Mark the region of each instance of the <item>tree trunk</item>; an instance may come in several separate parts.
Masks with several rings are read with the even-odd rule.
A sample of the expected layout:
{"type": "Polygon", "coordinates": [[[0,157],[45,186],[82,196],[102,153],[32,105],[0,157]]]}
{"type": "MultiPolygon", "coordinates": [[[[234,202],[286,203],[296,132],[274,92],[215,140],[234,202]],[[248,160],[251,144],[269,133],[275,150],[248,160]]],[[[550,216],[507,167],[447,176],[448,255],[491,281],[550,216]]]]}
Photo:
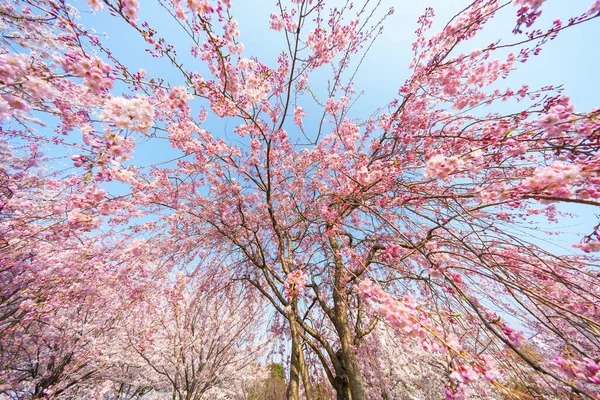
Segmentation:
{"type": "Polygon", "coordinates": [[[342,352],[341,356],[347,379],[347,383],[351,396],[351,400],[366,400],[366,396],[361,372],[359,366],[358,358],[354,349],[351,345],[351,340],[348,347],[345,350],[342,342],[342,352]]]}
{"type": "Polygon", "coordinates": [[[344,349],[337,350],[336,356],[339,366],[336,370],[336,374],[334,382],[331,383],[336,392],[336,400],[366,400],[366,396],[362,379],[362,374],[359,367],[358,359],[354,350],[350,345],[344,349]]]}
{"type": "Polygon", "coordinates": [[[333,386],[336,392],[336,400],[351,400],[352,398],[349,385],[348,378],[346,374],[343,373],[335,377],[335,382],[333,386]]]}
{"type": "Polygon", "coordinates": [[[332,237],[329,239],[333,250],[335,269],[333,298],[334,302],[334,320],[332,321],[339,337],[341,347],[338,352],[337,357],[342,366],[344,379],[340,383],[340,390],[345,391],[347,386],[350,392],[350,400],[366,400],[366,396],[362,376],[359,365],[358,358],[353,343],[353,337],[347,309],[348,297],[346,293],[348,280],[346,275],[347,269],[337,251],[339,247],[337,240],[332,237]]]}
{"type": "Polygon", "coordinates": [[[307,366],[305,362],[303,353],[302,348],[301,344],[299,354],[299,359],[301,370],[302,381],[305,393],[305,400],[313,400],[313,392],[311,384],[307,366]]]}
{"type": "Polygon", "coordinates": [[[302,367],[303,361],[300,336],[298,332],[298,325],[294,315],[290,315],[289,319],[291,334],[291,355],[289,376],[289,380],[286,395],[287,400],[299,400],[300,398],[299,394],[300,378],[302,371],[302,367]]]}

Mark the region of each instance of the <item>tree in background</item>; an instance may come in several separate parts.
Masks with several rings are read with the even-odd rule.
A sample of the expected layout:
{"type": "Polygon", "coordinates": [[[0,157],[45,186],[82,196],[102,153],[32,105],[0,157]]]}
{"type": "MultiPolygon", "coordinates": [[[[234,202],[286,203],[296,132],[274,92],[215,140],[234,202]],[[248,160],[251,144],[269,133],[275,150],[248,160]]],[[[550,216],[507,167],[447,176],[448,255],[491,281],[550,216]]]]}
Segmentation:
{"type": "MultiPolygon", "coordinates": [[[[4,25],[0,70],[3,134],[18,144],[54,143],[59,151],[70,151],[75,171],[64,171],[67,187],[54,197],[59,208],[43,214],[49,218],[67,212],[66,236],[81,243],[44,265],[34,279],[60,265],[70,280],[79,276],[76,266],[88,267],[87,250],[101,232],[105,240],[99,262],[128,267],[119,274],[119,285],[139,284],[151,276],[162,282],[193,281],[196,271],[209,270],[201,279],[241,286],[230,294],[248,293],[249,287],[272,308],[271,334],[289,342],[286,398],[317,398],[324,379],[337,399],[400,398],[415,388],[451,399],[477,396],[533,397],[532,386],[563,397],[599,398],[600,325],[597,252],[600,246],[597,227],[577,245],[579,256],[556,254],[523,235],[522,229],[535,216],[552,222],[569,218],[556,205],[563,203],[600,207],[599,108],[578,112],[559,87],[510,87],[502,81],[562,32],[599,17],[600,3],[544,28],[540,19],[544,1],[473,0],[437,33],[431,33],[434,14],[429,8],[418,21],[409,75],[385,107],[356,115],[351,108],[358,96],[352,81],[390,12],[380,10],[381,2],[343,3],[330,7],[325,1],[297,0],[278,3],[270,19],[270,28],[286,39],[287,47],[271,66],[245,52],[230,1],[158,1],[162,15],[174,18],[184,37],[171,45],[161,35],[161,27],[139,20],[140,4],[135,0],[87,0],[90,9],[126,22],[131,32],[147,42],[151,56],[168,63],[177,75],[147,76],[145,71],[132,71],[107,48],[106,40],[77,22],[79,9],[62,1],[14,1],[1,7],[4,25]],[[468,44],[496,15],[517,12],[513,33],[475,51],[468,44]],[[166,138],[177,158],[147,165],[136,162],[135,141],[164,146],[166,138]],[[216,118],[232,122],[234,139],[221,137],[205,128],[216,118]],[[390,354],[415,354],[412,366],[394,363],[390,354]],[[37,120],[56,126],[56,136],[32,129],[37,120]],[[547,351],[532,350],[521,329],[534,335],[547,351]],[[155,244],[147,251],[131,251],[142,237],[155,244]],[[514,378],[525,374],[534,386],[516,384],[514,378]],[[417,377],[425,372],[433,377],[428,388],[417,377]],[[219,261],[211,267],[196,261],[207,257],[219,261]],[[188,52],[195,63],[182,62],[188,52]]],[[[158,338],[177,351],[148,356],[145,362],[187,396],[197,393],[181,380],[198,355],[188,330],[179,312],[210,293],[201,282],[167,308],[166,314],[144,315],[158,338]]],[[[92,318],[102,321],[137,309],[148,292],[127,289],[129,301],[114,308],[89,307],[92,318]]],[[[2,231],[10,255],[28,233],[2,231]]],[[[140,356],[145,333],[132,330],[128,337],[140,356]]],[[[87,282],[99,289],[112,279],[100,272],[87,282]]],[[[227,313],[241,309],[224,293],[227,313]]],[[[253,313],[231,317],[231,330],[253,313]]],[[[51,308],[48,315],[59,315],[67,306],[51,308]]],[[[10,382],[4,393],[21,393],[10,382]]],[[[52,289],[42,286],[40,297],[52,289]]]]}
{"type": "Polygon", "coordinates": [[[238,374],[244,374],[246,369],[261,353],[261,344],[257,337],[260,333],[260,309],[255,309],[261,302],[254,301],[236,288],[211,285],[209,278],[197,276],[188,279],[180,273],[174,283],[162,289],[164,295],[148,300],[137,309],[131,310],[131,317],[125,320],[122,327],[127,337],[123,353],[132,353],[144,367],[146,379],[154,374],[154,387],[170,387],[171,397],[182,400],[200,398],[214,388],[225,388],[237,385],[239,380],[238,374]]]}

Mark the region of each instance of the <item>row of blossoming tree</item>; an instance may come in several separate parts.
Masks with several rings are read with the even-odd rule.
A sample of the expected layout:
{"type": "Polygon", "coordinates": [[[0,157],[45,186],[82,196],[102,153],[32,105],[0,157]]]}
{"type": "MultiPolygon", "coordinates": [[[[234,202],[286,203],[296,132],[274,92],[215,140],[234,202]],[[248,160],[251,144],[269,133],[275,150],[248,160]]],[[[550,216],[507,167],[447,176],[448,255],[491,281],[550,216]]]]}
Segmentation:
{"type": "Polygon", "coordinates": [[[591,229],[567,256],[522,233],[534,217],[552,222],[569,218],[560,203],[570,203],[591,209],[600,206],[600,108],[576,111],[560,87],[509,87],[505,80],[563,31],[598,22],[600,1],[544,27],[544,0],[475,0],[458,12],[438,33],[432,33],[433,10],[428,8],[418,21],[407,75],[385,107],[356,116],[352,109],[362,88],[353,87],[356,74],[391,13],[375,1],[327,3],[323,0],[279,1],[270,15],[270,27],[286,46],[272,65],[246,54],[230,0],[156,0],[161,19],[172,18],[180,34],[171,44],[160,27],[138,18],[146,4],[135,0],[91,0],[70,3],[63,0],[5,0],[0,3],[0,118],[0,398],[23,399],[277,398],[283,393],[258,393],[262,382],[272,380],[273,356],[284,362],[287,399],[446,398],[600,398],[600,270],[594,253],[600,250],[600,226],[591,229]],[[91,27],[99,17],[121,24],[147,45],[149,55],[171,69],[163,77],[132,70],[91,27]],[[474,51],[469,45],[496,14],[510,14],[514,32],[474,51]],[[142,142],[146,148],[168,148],[168,158],[141,163],[134,147],[142,142]],[[231,138],[207,129],[216,121],[231,127],[231,138]]]}

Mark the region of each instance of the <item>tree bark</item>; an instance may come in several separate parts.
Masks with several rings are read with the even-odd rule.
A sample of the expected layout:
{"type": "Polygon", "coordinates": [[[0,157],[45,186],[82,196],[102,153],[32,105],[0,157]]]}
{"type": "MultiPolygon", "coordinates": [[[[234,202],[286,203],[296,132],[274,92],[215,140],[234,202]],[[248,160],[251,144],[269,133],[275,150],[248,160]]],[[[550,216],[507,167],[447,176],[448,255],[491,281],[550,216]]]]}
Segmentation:
{"type": "Polygon", "coordinates": [[[299,358],[301,370],[302,381],[305,393],[305,400],[312,400],[313,398],[312,394],[313,394],[312,386],[310,380],[308,369],[304,359],[304,354],[302,348],[302,344],[300,347],[299,358]]]}
{"type": "Polygon", "coordinates": [[[335,269],[333,298],[334,302],[334,320],[332,321],[339,337],[341,347],[337,354],[342,367],[345,378],[340,383],[340,390],[346,391],[344,385],[348,387],[350,394],[350,400],[366,400],[366,396],[362,376],[359,365],[358,358],[353,343],[353,337],[347,307],[348,302],[347,289],[347,269],[338,253],[339,244],[335,238],[331,237],[330,242],[333,252],[335,269]]]}
{"type": "Polygon", "coordinates": [[[290,374],[290,378],[288,386],[287,395],[287,399],[299,399],[299,383],[301,378],[304,389],[306,400],[312,400],[312,387],[302,348],[303,345],[300,333],[300,327],[296,319],[297,317],[297,304],[295,298],[291,303],[293,313],[289,318],[289,322],[290,326],[292,347],[291,351],[290,374]]]}
{"type": "Polygon", "coordinates": [[[291,334],[291,356],[290,363],[289,380],[286,392],[286,400],[300,400],[299,393],[301,366],[300,359],[301,349],[301,345],[299,336],[297,323],[293,314],[289,318],[291,334]]]}

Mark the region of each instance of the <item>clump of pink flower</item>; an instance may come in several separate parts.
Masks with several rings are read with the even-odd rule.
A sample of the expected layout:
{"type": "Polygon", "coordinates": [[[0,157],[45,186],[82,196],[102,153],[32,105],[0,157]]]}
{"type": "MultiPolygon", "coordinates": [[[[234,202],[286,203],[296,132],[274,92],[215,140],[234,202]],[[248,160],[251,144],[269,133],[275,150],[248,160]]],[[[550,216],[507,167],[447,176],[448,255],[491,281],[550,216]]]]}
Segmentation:
{"type": "Polygon", "coordinates": [[[11,82],[17,79],[17,78],[25,73],[27,64],[27,57],[23,54],[0,54],[0,80],[6,83],[11,82]]]}
{"type": "Polygon", "coordinates": [[[461,365],[450,374],[449,377],[452,380],[458,383],[467,383],[478,380],[480,377],[479,373],[473,369],[473,367],[467,364],[468,365],[461,365]]]}
{"type": "Polygon", "coordinates": [[[329,34],[325,29],[318,27],[309,34],[306,41],[307,44],[314,54],[311,58],[314,68],[332,61],[339,51],[346,47],[357,35],[357,27],[360,20],[356,19],[345,25],[335,25],[329,34]]]}
{"type": "Polygon", "coordinates": [[[576,165],[571,165],[565,164],[559,161],[556,161],[549,166],[538,168],[535,170],[532,176],[523,180],[520,185],[520,189],[526,192],[545,192],[551,195],[565,196],[571,194],[572,188],[580,183],[583,179],[582,174],[581,167],[576,165]]]}
{"type": "Polygon", "coordinates": [[[294,122],[298,127],[302,127],[303,125],[303,117],[306,116],[306,113],[301,106],[299,106],[294,109],[294,122]]]}
{"type": "Polygon", "coordinates": [[[115,77],[111,74],[112,67],[96,56],[92,57],[83,56],[75,51],[67,54],[60,60],[63,68],[67,72],[84,79],[86,85],[93,94],[100,94],[112,88],[115,77]]]}
{"type": "Polygon", "coordinates": [[[280,31],[285,28],[285,24],[284,21],[279,15],[275,14],[271,14],[270,17],[270,27],[271,29],[276,31],[280,31]]]}
{"type": "Polygon", "coordinates": [[[139,9],[140,8],[139,4],[137,0],[121,0],[121,4],[123,15],[125,15],[129,21],[135,23],[136,20],[137,22],[139,9]]]}
{"type": "Polygon", "coordinates": [[[600,13],[600,0],[594,0],[594,1],[590,7],[585,14],[587,16],[592,16],[597,14],[600,13]]]}
{"type": "Polygon", "coordinates": [[[113,123],[119,130],[128,129],[135,132],[143,133],[147,133],[152,126],[154,115],[154,109],[147,97],[139,95],[137,97],[129,99],[121,97],[114,97],[105,103],[101,117],[102,120],[113,123]]]}
{"type": "Polygon", "coordinates": [[[95,11],[99,11],[103,10],[103,4],[102,0],[87,0],[87,2],[91,9],[95,11]]]}
{"type": "Polygon", "coordinates": [[[383,175],[382,171],[376,168],[369,169],[365,165],[358,170],[356,179],[361,185],[368,186],[378,181],[383,175]]]}
{"type": "Polygon", "coordinates": [[[202,16],[214,12],[213,8],[207,0],[187,0],[187,7],[193,12],[198,14],[202,16]]]}
{"type": "Polygon", "coordinates": [[[600,365],[595,361],[589,358],[578,358],[568,359],[562,356],[557,356],[552,359],[551,363],[558,367],[570,377],[580,379],[595,384],[600,384],[600,365]]]}
{"type": "Polygon", "coordinates": [[[589,241],[582,243],[577,243],[572,246],[579,249],[580,249],[587,253],[594,252],[600,252],[600,240],[589,240],[589,241]]]}
{"type": "Polygon", "coordinates": [[[344,119],[341,124],[337,127],[337,133],[345,147],[349,150],[354,150],[356,141],[360,138],[360,130],[359,126],[353,123],[349,119],[344,119]]]}
{"type": "Polygon", "coordinates": [[[241,59],[238,63],[238,70],[244,74],[244,84],[241,92],[246,100],[252,103],[258,103],[265,99],[271,89],[267,73],[260,70],[258,63],[249,59],[241,59]]]}
{"type": "Polygon", "coordinates": [[[23,82],[23,86],[27,91],[34,99],[43,100],[53,100],[56,94],[53,88],[47,81],[37,77],[29,76],[26,81],[23,82]]]}
{"type": "Polygon", "coordinates": [[[131,137],[125,138],[119,135],[109,134],[108,133],[106,143],[107,147],[106,152],[101,156],[108,156],[109,159],[107,161],[114,165],[118,165],[123,162],[132,158],[131,154],[135,145],[134,141],[131,137]]]}
{"type": "Polygon", "coordinates": [[[89,231],[96,228],[100,225],[101,220],[86,213],[79,209],[74,209],[68,213],[68,223],[71,228],[85,231],[89,231]]]}
{"type": "Polygon", "coordinates": [[[534,11],[537,11],[545,1],[546,0],[514,0],[513,2],[517,5],[523,6],[528,8],[534,11]]]}
{"type": "Polygon", "coordinates": [[[178,109],[185,112],[189,109],[188,101],[192,99],[193,97],[187,90],[184,86],[177,86],[172,88],[166,100],[166,106],[173,110],[178,109]]]}
{"type": "Polygon", "coordinates": [[[296,269],[287,275],[287,278],[284,284],[285,295],[287,299],[291,301],[294,296],[298,296],[304,291],[306,284],[307,280],[307,276],[306,272],[301,269],[296,269]]]}
{"type": "Polygon", "coordinates": [[[425,176],[429,178],[435,177],[440,179],[444,179],[448,178],[452,174],[462,170],[465,166],[465,162],[456,156],[448,157],[439,154],[431,157],[427,162],[425,172],[425,176]]]}
{"type": "Polygon", "coordinates": [[[16,111],[26,111],[30,108],[27,102],[20,97],[6,94],[3,94],[0,98],[0,119],[8,116],[12,113],[16,111]]]}
{"type": "Polygon", "coordinates": [[[513,345],[518,348],[522,347],[526,340],[523,334],[523,332],[514,330],[507,325],[504,325],[502,328],[503,333],[507,336],[508,341],[513,345]]]}
{"type": "Polygon", "coordinates": [[[545,1],[546,0],[513,0],[513,3],[519,7],[517,14],[517,27],[513,31],[513,33],[522,33],[520,27],[523,23],[528,27],[532,26],[535,22],[542,12],[540,8],[545,1]]]}
{"type": "Polygon", "coordinates": [[[562,136],[564,132],[572,128],[572,123],[568,121],[571,118],[574,111],[574,107],[570,102],[570,98],[565,96],[559,99],[555,105],[551,107],[548,111],[536,119],[537,125],[546,131],[545,138],[558,138],[562,136]]]}
{"type": "Polygon", "coordinates": [[[377,310],[378,314],[393,326],[412,336],[423,335],[424,331],[419,323],[420,319],[413,299],[407,296],[401,299],[396,299],[387,293],[377,285],[367,278],[359,283],[356,289],[360,296],[377,306],[377,310]]]}

